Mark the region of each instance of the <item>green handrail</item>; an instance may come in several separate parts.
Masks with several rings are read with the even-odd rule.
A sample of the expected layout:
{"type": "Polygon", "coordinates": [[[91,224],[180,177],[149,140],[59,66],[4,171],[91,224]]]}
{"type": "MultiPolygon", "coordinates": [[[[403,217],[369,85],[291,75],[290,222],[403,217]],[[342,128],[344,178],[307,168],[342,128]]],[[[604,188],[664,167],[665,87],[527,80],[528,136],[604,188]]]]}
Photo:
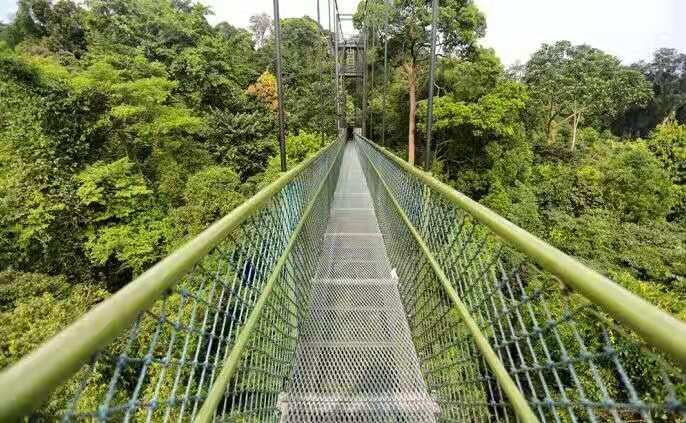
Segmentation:
{"type": "MultiPolygon", "coordinates": [[[[314,203],[326,185],[327,177],[321,182],[304,212],[300,221],[294,230],[282,255],[274,267],[263,291],[260,296],[243,329],[240,333],[232,349],[224,363],[221,372],[215,381],[193,423],[207,423],[212,421],[215,415],[215,411],[224,395],[226,388],[234,374],[248,342],[259,319],[281,271],[285,265],[299,235],[312,211],[314,203]]],[[[330,175],[333,168],[337,164],[335,159],[325,174],[330,175]]]]}
{"type": "Polygon", "coordinates": [[[149,308],[167,290],[172,287],[204,257],[242,223],[268,202],[271,198],[319,157],[323,155],[330,149],[340,145],[339,140],[322,149],[282,175],[251,198],[165,258],[106,300],[96,306],[76,321],[16,363],[0,373],[0,421],[7,421],[24,415],[34,408],[63,382],[79,370],[90,357],[112,341],[132,323],[140,312],[149,308]]]}
{"type": "Polygon", "coordinates": [[[384,148],[363,137],[358,135],[360,139],[367,143],[406,172],[419,180],[470,215],[516,249],[524,253],[544,269],[556,276],[565,284],[601,308],[611,316],[635,331],[648,344],[670,355],[682,368],[686,369],[686,323],[678,319],[622,287],[606,277],[584,265],[575,259],[454,189],[432,177],[430,173],[418,169],[384,148]]]}
{"type": "Polygon", "coordinates": [[[427,259],[460,316],[465,323],[473,338],[475,343],[507,396],[521,421],[528,423],[535,423],[539,422],[522,393],[507,371],[473,317],[430,250],[394,196],[375,165],[369,160],[369,164],[378,177],[383,188],[387,193],[399,216],[410,232],[417,243],[422,253],[427,259]]]}

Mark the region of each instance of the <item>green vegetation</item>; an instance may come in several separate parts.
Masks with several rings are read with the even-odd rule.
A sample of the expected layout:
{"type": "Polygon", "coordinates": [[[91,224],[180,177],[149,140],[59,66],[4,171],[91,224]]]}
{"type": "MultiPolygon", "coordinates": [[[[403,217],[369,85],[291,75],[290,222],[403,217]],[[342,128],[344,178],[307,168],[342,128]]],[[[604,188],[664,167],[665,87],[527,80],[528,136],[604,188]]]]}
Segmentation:
{"type": "MultiPolygon", "coordinates": [[[[526,64],[505,69],[493,50],[479,47],[477,41],[485,32],[483,17],[471,1],[441,2],[439,32],[444,54],[437,65],[437,95],[434,99],[434,173],[457,189],[501,213],[509,219],[686,320],[686,231],[684,166],[686,159],[686,55],[671,49],[658,49],[652,62],[626,66],[617,58],[587,45],[573,45],[565,40],[539,48],[526,64]]],[[[413,89],[418,101],[416,133],[421,135],[416,147],[421,157],[424,145],[428,60],[427,34],[411,26],[416,22],[429,22],[431,4],[403,2],[408,7],[389,9],[377,0],[367,10],[367,24],[376,49],[368,55],[377,75],[383,75],[383,39],[388,39],[390,73],[386,136],[391,148],[412,159],[413,144],[406,134],[414,131],[413,116],[407,117],[413,102],[413,89]],[[407,62],[412,58],[417,88],[408,85],[407,62]],[[418,38],[411,49],[406,30],[418,38]]],[[[369,137],[380,141],[383,79],[376,77],[370,90],[370,108],[375,123],[369,137]]],[[[362,28],[365,16],[361,5],[356,15],[357,28],[362,28]]]]}
{"type": "MultiPolygon", "coordinates": [[[[20,0],[15,20],[0,29],[0,210],[0,368],[10,364],[267,184],[279,175],[275,128],[276,83],[272,67],[274,47],[267,15],[252,18],[252,32],[223,23],[209,25],[206,7],[187,0],[91,0],[83,3],[66,0],[20,0]]],[[[651,62],[626,66],[617,58],[592,47],[562,41],[541,47],[525,65],[505,69],[494,51],[479,46],[486,22],[472,0],[442,0],[439,26],[442,53],[437,68],[438,93],[434,105],[435,174],[449,184],[668,311],[686,320],[686,55],[671,49],[659,49],[651,62]]],[[[425,130],[430,9],[426,1],[407,0],[388,7],[382,0],[369,1],[366,16],[359,8],[354,21],[360,29],[366,18],[372,42],[368,60],[377,77],[370,81],[370,138],[381,140],[383,77],[383,40],[387,38],[390,65],[386,127],[386,143],[412,161],[423,154],[423,143],[414,139],[425,130]]],[[[331,58],[327,58],[325,34],[310,17],[282,20],[289,167],[330,141],[335,132],[331,58]]],[[[351,125],[360,114],[359,98],[345,95],[347,116],[351,125]]]]}
{"type": "MultiPolygon", "coordinates": [[[[272,65],[273,43],[269,36],[256,48],[251,32],[222,23],[212,27],[206,20],[209,9],[189,1],[145,0],[92,0],[85,6],[73,1],[20,0],[15,21],[0,28],[0,183],[0,312],[3,323],[0,346],[0,368],[12,363],[182,243],[243,202],[262,185],[278,176],[275,118],[276,95],[272,65]]],[[[331,90],[331,60],[324,56],[326,42],[315,20],[305,18],[285,20],[282,28],[285,47],[289,166],[295,164],[330,141],[334,133],[333,104],[320,102],[331,90]],[[320,68],[317,57],[326,78],[320,80],[320,68]]]]}
{"type": "MultiPolygon", "coordinates": [[[[686,229],[684,167],[686,163],[686,55],[668,49],[658,50],[652,62],[625,66],[620,59],[592,47],[563,41],[541,46],[525,64],[506,69],[493,50],[480,47],[477,40],[483,33],[483,18],[471,2],[440,1],[439,40],[444,54],[438,60],[436,82],[438,89],[434,101],[433,141],[435,154],[431,171],[439,178],[502,215],[679,318],[686,321],[686,229]],[[449,42],[456,37],[462,42],[457,49],[449,42]]],[[[386,115],[386,145],[410,162],[423,163],[428,83],[427,24],[407,30],[418,37],[416,53],[409,53],[405,25],[430,19],[430,2],[401,2],[409,8],[386,9],[381,1],[374,1],[372,7],[359,6],[355,22],[361,30],[365,21],[376,49],[368,54],[375,74],[383,75],[383,43],[387,39],[390,69],[388,108],[386,115]],[[408,54],[412,60],[412,78],[408,78],[408,54]],[[414,134],[422,141],[414,143],[414,134]]],[[[526,266],[521,270],[523,287],[533,300],[529,310],[542,323],[550,310],[555,319],[563,316],[566,308],[582,308],[579,296],[568,296],[548,274],[537,275],[526,266]],[[536,298],[535,292],[544,293],[545,299],[536,298]]],[[[616,342],[626,373],[640,393],[659,402],[666,396],[659,376],[659,365],[632,342],[637,339],[630,334],[626,343],[616,342]]],[[[370,106],[375,124],[367,134],[378,143],[382,138],[383,78],[375,78],[370,89],[370,106]]],[[[575,324],[591,352],[603,348],[596,315],[575,316],[575,324]]],[[[579,400],[572,388],[577,382],[591,399],[599,399],[598,382],[584,374],[578,382],[563,374],[561,382],[569,399],[579,400]]],[[[560,325],[555,339],[548,333],[547,345],[554,345],[553,360],[560,359],[557,347],[561,339],[570,358],[581,355],[570,329],[560,325]]],[[[610,364],[599,364],[600,378],[614,397],[621,398],[623,389],[610,364]]],[[[543,351],[535,351],[536,359],[519,350],[513,354],[530,364],[546,356],[543,351]]],[[[466,297],[482,289],[479,281],[469,280],[466,297]]],[[[657,421],[679,421],[677,416],[659,415],[657,421]]],[[[504,316],[489,323],[503,325],[504,316]]],[[[489,264],[488,253],[479,257],[489,264]]],[[[627,420],[641,418],[627,413],[627,420]]],[[[459,244],[459,253],[469,247],[459,244]]],[[[441,258],[451,254],[441,249],[441,258]]],[[[536,325],[527,321],[529,330],[536,325]]]]}

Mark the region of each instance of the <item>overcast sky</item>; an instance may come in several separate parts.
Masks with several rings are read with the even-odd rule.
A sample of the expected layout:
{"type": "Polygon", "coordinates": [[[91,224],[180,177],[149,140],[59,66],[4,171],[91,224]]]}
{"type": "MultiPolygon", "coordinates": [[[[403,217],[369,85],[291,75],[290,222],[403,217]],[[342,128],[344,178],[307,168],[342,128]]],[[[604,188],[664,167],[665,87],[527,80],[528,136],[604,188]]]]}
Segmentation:
{"type": "MultiPolygon", "coordinates": [[[[650,58],[654,50],[660,47],[673,47],[686,52],[686,0],[475,0],[487,17],[488,29],[483,44],[495,48],[504,63],[524,62],[542,43],[565,39],[577,43],[586,43],[618,56],[626,63],[650,58]]],[[[216,14],[209,19],[213,23],[225,20],[237,26],[247,27],[249,16],[258,13],[272,13],[272,0],[201,0],[211,6],[216,14]]],[[[290,17],[308,15],[316,19],[316,0],[281,0],[281,17],[290,17]]],[[[16,0],[0,0],[0,18],[6,19],[14,13],[16,0]]],[[[338,0],[341,13],[353,11],[359,0],[338,0]]],[[[320,0],[323,25],[327,26],[327,0],[320,0]]]]}

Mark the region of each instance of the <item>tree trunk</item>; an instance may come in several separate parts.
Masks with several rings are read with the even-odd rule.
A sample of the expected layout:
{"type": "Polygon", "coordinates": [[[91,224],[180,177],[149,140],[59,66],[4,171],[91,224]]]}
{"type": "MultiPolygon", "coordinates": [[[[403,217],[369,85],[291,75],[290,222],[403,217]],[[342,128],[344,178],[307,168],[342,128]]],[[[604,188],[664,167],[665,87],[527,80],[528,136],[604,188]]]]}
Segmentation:
{"type": "Polygon", "coordinates": [[[573,116],[573,135],[571,145],[571,151],[574,151],[575,149],[577,133],[578,123],[580,118],[580,114],[578,113],[574,113],[573,116]]]}
{"type": "Polygon", "coordinates": [[[549,109],[546,128],[547,142],[548,146],[553,144],[555,140],[555,136],[553,127],[555,116],[554,112],[553,111],[552,100],[549,105],[549,109]]]}
{"type": "Polygon", "coordinates": [[[416,93],[417,71],[416,66],[412,64],[406,64],[405,69],[408,83],[409,99],[409,119],[408,142],[408,162],[413,166],[415,162],[415,144],[416,122],[416,93]]]}

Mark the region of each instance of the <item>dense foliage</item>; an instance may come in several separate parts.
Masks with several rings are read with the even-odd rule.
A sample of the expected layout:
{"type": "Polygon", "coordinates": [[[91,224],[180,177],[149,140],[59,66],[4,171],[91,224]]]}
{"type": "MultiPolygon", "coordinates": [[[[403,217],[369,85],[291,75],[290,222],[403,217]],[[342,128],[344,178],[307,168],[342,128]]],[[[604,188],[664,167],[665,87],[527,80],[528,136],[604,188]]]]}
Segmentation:
{"type": "MultiPolygon", "coordinates": [[[[652,62],[626,66],[617,58],[587,45],[573,45],[566,40],[540,47],[526,64],[506,70],[492,49],[480,48],[475,40],[484,33],[483,18],[471,2],[441,2],[439,25],[439,48],[442,52],[437,69],[437,95],[434,99],[434,141],[436,152],[432,170],[450,184],[536,234],[668,310],[686,318],[686,229],[684,172],[686,137],[686,55],[671,49],[658,49],[652,62]],[[630,138],[637,133],[644,138],[630,138]]],[[[383,85],[383,42],[387,40],[390,65],[386,120],[386,140],[402,155],[410,156],[406,131],[414,125],[407,118],[414,88],[407,86],[407,56],[421,58],[428,48],[427,25],[412,26],[417,19],[430,19],[427,3],[400,2],[405,6],[390,11],[381,1],[358,7],[356,23],[359,28],[367,27],[373,49],[368,58],[378,77],[371,81],[370,108],[374,125],[369,132],[372,138],[380,140],[383,85]],[[400,43],[397,36],[408,30],[417,38],[417,46],[400,43]]],[[[426,122],[427,60],[416,60],[417,134],[421,135],[417,148],[421,156],[426,122]]]]}
{"type": "MultiPolygon", "coordinates": [[[[146,0],[90,0],[86,2],[35,0],[20,0],[14,21],[0,29],[0,241],[0,311],[3,324],[0,346],[0,368],[9,364],[140,273],[169,252],[244,201],[262,185],[278,176],[275,120],[276,94],[272,65],[273,42],[263,21],[260,37],[222,22],[214,27],[207,22],[208,8],[190,1],[146,0]]],[[[290,166],[318,149],[333,136],[333,105],[320,100],[331,91],[331,60],[324,57],[326,42],[321,28],[311,18],[284,19],[283,28],[288,131],[287,150],[290,166]]]]}
{"type": "MultiPolygon", "coordinates": [[[[209,25],[207,8],[189,0],[21,0],[12,23],[0,26],[0,321],[0,368],[12,362],[238,204],[279,175],[275,127],[276,83],[272,67],[274,47],[268,15],[251,19],[251,32],[224,23],[209,25]]],[[[625,66],[618,58],[589,46],[562,41],[541,47],[524,66],[506,69],[492,50],[478,46],[486,21],[472,0],[441,1],[439,33],[438,93],[434,105],[435,175],[667,310],[686,320],[686,54],[670,49],[657,50],[652,61],[625,66]]],[[[380,141],[383,99],[383,41],[387,39],[390,64],[385,133],[387,144],[412,160],[423,153],[423,142],[413,142],[425,129],[430,8],[426,1],[402,0],[391,7],[378,0],[357,11],[355,24],[368,27],[370,68],[369,135],[380,141]]],[[[309,17],[282,20],[289,164],[304,159],[334,134],[332,67],[321,28],[309,17]]],[[[350,125],[359,114],[360,98],[345,96],[350,125]]]]}
{"type": "MultiPolygon", "coordinates": [[[[659,49],[651,62],[625,66],[618,58],[590,46],[561,41],[542,45],[525,64],[505,69],[493,50],[480,47],[476,39],[483,34],[481,18],[472,1],[441,2],[438,30],[440,43],[433,113],[433,173],[451,185],[667,311],[686,321],[686,187],[684,177],[686,134],[686,56],[672,49],[659,49]],[[460,49],[451,43],[456,39],[461,40],[460,49]],[[444,21],[459,16],[447,27],[444,21]]],[[[355,20],[359,29],[366,29],[372,48],[368,58],[376,78],[370,78],[371,137],[378,141],[385,138],[387,145],[412,162],[415,146],[420,157],[424,154],[428,89],[427,32],[428,2],[396,1],[396,11],[389,11],[383,1],[374,1],[359,5],[355,20]],[[389,79],[385,128],[380,125],[383,108],[384,79],[383,44],[388,46],[389,79]],[[412,142],[417,134],[422,142],[412,142]],[[419,18],[423,24],[412,27],[419,18]]],[[[641,381],[642,388],[660,397],[658,371],[638,348],[625,350],[623,361],[627,375],[641,381]]],[[[599,336],[595,316],[578,317],[576,324],[588,345],[597,345],[599,336]]],[[[566,292],[558,290],[546,301],[559,317],[566,292]]],[[[581,381],[588,393],[596,388],[591,380],[581,381]]],[[[525,281],[533,291],[539,282],[533,279],[525,281]]],[[[570,332],[560,328],[559,337],[573,337],[570,332]]],[[[609,372],[605,382],[614,386],[609,372]]],[[[566,387],[574,384],[568,380],[561,381],[566,387]]]]}

